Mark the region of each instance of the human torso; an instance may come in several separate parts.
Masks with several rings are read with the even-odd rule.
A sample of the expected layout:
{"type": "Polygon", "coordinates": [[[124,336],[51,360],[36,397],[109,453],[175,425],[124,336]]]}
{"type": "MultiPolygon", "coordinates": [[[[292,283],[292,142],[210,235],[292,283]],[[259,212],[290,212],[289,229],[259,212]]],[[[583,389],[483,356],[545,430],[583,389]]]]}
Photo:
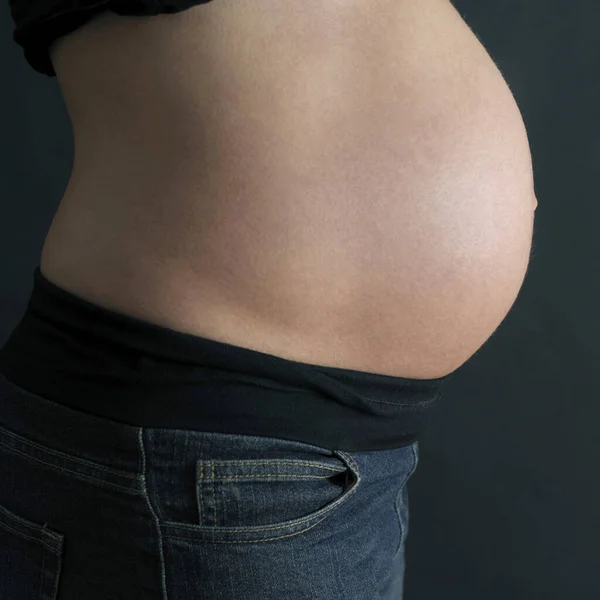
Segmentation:
{"type": "Polygon", "coordinates": [[[127,18],[107,13],[55,44],[52,56],[73,125],[75,152],[73,172],[43,249],[41,271],[55,284],[103,306],[175,329],[305,362],[415,378],[433,378],[447,374],[465,362],[499,326],[516,298],[527,269],[532,239],[534,198],[531,158],[524,124],[511,92],[486,50],[447,0],[324,1],[218,0],[176,14],[127,18]]]}

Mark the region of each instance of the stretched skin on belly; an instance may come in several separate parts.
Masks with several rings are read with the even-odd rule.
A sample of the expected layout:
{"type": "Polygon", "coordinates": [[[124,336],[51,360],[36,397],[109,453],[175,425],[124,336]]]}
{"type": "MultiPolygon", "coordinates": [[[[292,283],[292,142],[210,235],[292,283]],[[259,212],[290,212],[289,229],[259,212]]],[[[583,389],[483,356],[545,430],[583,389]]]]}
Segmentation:
{"type": "Polygon", "coordinates": [[[516,299],[529,263],[535,202],[530,152],[524,125],[512,94],[489,55],[449,2],[442,0],[333,3],[261,2],[212,2],[181,13],[139,19],[106,14],[56,44],[52,56],[73,124],[76,151],[73,173],[43,250],[42,271],[56,284],[107,307],[176,329],[306,362],[418,378],[440,377],[464,363],[496,329],[516,299]]]}

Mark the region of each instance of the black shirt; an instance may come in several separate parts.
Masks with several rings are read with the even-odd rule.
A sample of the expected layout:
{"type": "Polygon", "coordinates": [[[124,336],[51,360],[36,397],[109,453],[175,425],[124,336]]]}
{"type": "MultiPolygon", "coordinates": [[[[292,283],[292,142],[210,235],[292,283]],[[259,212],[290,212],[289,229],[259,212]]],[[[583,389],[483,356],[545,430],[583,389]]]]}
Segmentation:
{"type": "Polygon", "coordinates": [[[211,0],[9,0],[11,13],[15,26],[12,39],[23,48],[25,58],[34,70],[52,77],[56,76],[49,54],[49,47],[56,39],[73,31],[98,15],[108,10],[120,15],[155,15],[163,13],[177,13],[196,5],[206,4],[211,0]]]}

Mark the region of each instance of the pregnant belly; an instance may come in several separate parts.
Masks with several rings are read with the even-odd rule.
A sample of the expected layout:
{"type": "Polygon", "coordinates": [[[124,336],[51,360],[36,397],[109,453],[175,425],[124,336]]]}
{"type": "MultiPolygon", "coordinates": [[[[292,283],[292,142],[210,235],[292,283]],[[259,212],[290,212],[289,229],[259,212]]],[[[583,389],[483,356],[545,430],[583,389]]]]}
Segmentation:
{"type": "Polygon", "coordinates": [[[521,287],[530,257],[535,201],[529,144],[519,111],[504,79],[483,47],[447,0],[364,2],[330,5],[324,2],[293,3],[268,1],[258,3],[210,3],[173,15],[128,19],[107,13],[57,43],[52,56],[76,135],[72,176],[43,248],[41,270],[55,284],[106,307],[175,329],[305,362],[415,378],[438,378],[458,368],[485,342],[506,316],[521,287]]]}

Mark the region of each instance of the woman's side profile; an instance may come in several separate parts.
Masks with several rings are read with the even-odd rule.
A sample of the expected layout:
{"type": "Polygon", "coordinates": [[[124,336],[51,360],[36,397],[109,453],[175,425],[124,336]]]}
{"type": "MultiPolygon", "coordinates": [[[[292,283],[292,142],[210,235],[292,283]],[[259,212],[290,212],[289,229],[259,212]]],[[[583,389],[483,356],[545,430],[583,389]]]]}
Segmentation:
{"type": "Polygon", "coordinates": [[[515,302],[529,265],[536,200],[527,132],[511,91],[488,52],[448,0],[315,1],[227,0],[187,3],[116,0],[62,4],[56,0],[11,0],[15,39],[31,68],[58,81],[72,123],[75,164],[46,239],[26,312],[0,352],[0,479],[12,482],[0,489],[0,597],[13,600],[286,599],[402,600],[408,528],[408,480],[418,465],[418,437],[443,396],[444,383],[492,336],[515,302]]]}

